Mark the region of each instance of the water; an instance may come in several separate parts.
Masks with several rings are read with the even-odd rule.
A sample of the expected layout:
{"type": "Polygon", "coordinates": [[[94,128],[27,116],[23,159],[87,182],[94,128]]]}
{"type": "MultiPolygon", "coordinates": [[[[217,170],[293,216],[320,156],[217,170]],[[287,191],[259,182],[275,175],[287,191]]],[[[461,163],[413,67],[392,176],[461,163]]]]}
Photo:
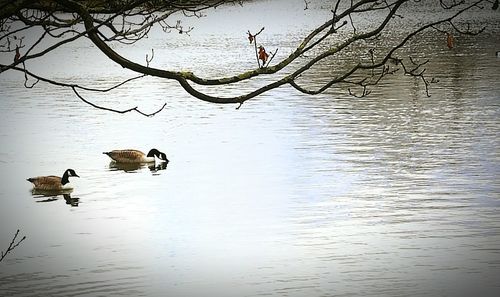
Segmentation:
{"type": "MultiPolygon", "coordinates": [[[[407,51],[433,57],[427,71],[441,81],[431,86],[429,98],[422,83],[409,77],[391,76],[367,98],[348,97],[346,90],[335,89],[316,97],[304,96],[287,87],[276,89],[244,104],[241,109],[202,102],[187,96],[175,83],[149,78],[131,83],[109,94],[84,93],[87,99],[114,108],[138,107],[149,113],[167,102],[166,109],[151,119],[133,114],[120,115],[97,110],[79,101],[71,91],[40,83],[33,89],[23,89],[22,76],[2,74],[0,93],[0,168],[2,183],[0,190],[0,250],[4,250],[17,229],[28,238],[0,263],[0,296],[256,296],[261,295],[286,296],[496,296],[500,291],[497,276],[500,272],[500,195],[499,170],[500,61],[493,53],[499,48],[497,27],[478,38],[459,38],[455,49],[449,52],[442,38],[428,35],[430,41],[407,51]],[[122,148],[136,148],[146,151],[153,147],[165,152],[171,161],[166,169],[116,168],[102,152],[122,148]],[[26,177],[62,173],[67,168],[74,168],[82,178],[71,178],[73,205],[60,196],[54,198],[32,195],[26,177]]],[[[123,51],[142,59],[154,45],[157,65],[187,65],[199,75],[215,76],[239,69],[251,68],[255,62],[244,35],[247,29],[260,28],[268,10],[248,19],[231,9],[214,11],[216,22],[209,18],[191,21],[197,26],[189,38],[171,33],[166,40],[150,38],[141,50],[123,51]],[[228,53],[227,60],[213,59],[213,49],[221,46],[228,53]],[[178,43],[188,46],[175,49],[175,55],[162,54],[178,43]]],[[[94,85],[106,86],[131,76],[84,44],[77,44],[48,58],[69,61],[51,66],[49,76],[90,85],[99,68],[99,80],[94,85]],[[81,58],[83,49],[93,58],[81,58]]],[[[264,40],[280,45],[280,53],[287,54],[297,32],[317,23],[328,11],[309,9],[303,22],[286,27],[297,15],[288,9],[266,27],[264,40]]],[[[320,79],[328,66],[309,75],[320,79]]],[[[32,68],[42,72],[45,61],[32,68]]],[[[262,82],[240,86],[248,90],[262,82]]],[[[227,88],[228,96],[239,91],[227,88]]]]}

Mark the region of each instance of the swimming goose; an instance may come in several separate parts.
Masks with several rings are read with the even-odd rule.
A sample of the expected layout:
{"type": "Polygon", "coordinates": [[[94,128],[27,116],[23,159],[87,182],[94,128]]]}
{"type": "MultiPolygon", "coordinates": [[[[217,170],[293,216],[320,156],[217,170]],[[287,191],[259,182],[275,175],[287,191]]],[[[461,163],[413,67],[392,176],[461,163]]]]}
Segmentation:
{"type": "Polygon", "coordinates": [[[41,176],[29,178],[26,180],[34,184],[34,189],[39,190],[57,190],[70,189],[71,187],[67,185],[69,182],[69,177],[79,177],[73,169],[67,169],[64,173],[62,177],[54,176],[41,176]]]}
{"type": "Polygon", "coordinates": [[[116,162],[121,163],[151,163],[155,162],[155,157],[159,159],[160,161],[169,163],[169,161],[166,156],[166,154],[157,150],[153,148],[149,151],[147,155],[142,152],[138,150],[132,149],[119,150],[115,150],[108,152],[102,152],[107,155],[116,162]]]}

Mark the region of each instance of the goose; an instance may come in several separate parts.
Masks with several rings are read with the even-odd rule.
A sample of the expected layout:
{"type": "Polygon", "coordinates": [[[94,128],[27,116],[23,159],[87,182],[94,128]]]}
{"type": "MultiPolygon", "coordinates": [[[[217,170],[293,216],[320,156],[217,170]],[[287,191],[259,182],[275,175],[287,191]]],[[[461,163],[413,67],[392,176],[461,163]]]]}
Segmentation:
{"type": "Polygon", "coordinates": [[[166,156],[166,154],[157,150],[153,148],[149,151],[147,155],[142,152],[138,150],[132,149],[119,150],[115,150],[108,152],[102,152],[107,155],[116,162],[121,163],[151,163],[155,162],[155,157],[157,158],[162,162],[168,163],[169,161],[166,156]]]}
{"type": "Polygon", "coordinates": [[[79,177],[73,169],[67,169],[64,173],[62,177],[56,176],[50,175],[52,176],[41,176],[29,178],[26,180],[34,184],[34,190],[58,190],[71,189],[71,187],[67,185],[69,182],[69,177],[79,177]]]}

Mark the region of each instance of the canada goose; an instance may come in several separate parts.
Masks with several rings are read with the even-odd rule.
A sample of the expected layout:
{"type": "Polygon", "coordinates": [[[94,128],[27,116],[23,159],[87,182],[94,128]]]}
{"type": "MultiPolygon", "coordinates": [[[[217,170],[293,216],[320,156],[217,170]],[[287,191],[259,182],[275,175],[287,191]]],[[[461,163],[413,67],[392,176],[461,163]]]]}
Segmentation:
{"type": "Polygon", "coordinates": [[[41,176],[29,178],[26,180],[34,184],[34,189],[39,190],[62,190],[72,188],[66,185],[69,183],[69,177],[79,177],[73,169],[67,169],[64,173],[62,177],[54,176],[41,176]]]}
{"type": "Polygon", "coordinates": [[[134,149],[118,150],[114,150],[110,152],[102,152],[107,155],[116,162],[121,163],[150,163],[155,162],[155,156],[161,161],[169,163],[169,161],[166,156],[166,154],[157,150],[157,149],[152,148],[146,156],[143,152],[134,149]]]}

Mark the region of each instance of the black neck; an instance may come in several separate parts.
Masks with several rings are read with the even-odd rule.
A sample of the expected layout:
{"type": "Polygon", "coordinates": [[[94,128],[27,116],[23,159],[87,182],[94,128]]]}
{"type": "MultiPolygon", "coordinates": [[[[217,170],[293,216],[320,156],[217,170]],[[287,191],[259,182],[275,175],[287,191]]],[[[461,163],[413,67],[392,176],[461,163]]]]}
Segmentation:
{"type": "Polygon", "coordinates": [[[149,151],[147,155],[147,157],[151,157],[158,156],[159,152],[156,150],[153,149],[149,151]]]}
{"type": "Polygon", "coordinates": [[[61,184],[64,185],[68,183],[69,183],[69,174],[68,170],[66,170],[63,175],[61,180],[61,184]]]}

